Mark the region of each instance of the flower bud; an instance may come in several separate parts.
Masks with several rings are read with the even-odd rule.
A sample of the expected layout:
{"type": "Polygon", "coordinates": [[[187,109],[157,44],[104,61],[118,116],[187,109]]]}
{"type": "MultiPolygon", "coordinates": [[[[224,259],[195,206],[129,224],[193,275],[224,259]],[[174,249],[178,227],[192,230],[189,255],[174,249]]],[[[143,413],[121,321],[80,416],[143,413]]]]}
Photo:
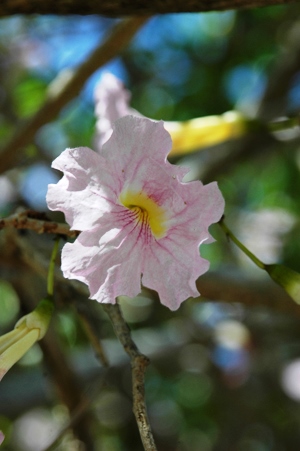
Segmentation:
{"type": "Polygon", "coordinates": [[[300,304],[300,274],[297,272],[283,265],[279,264],[274,264],[270,265],[265,265],[266,270],[274,281],[284,288],[284,289],[296,303],[300,304]]]}
{"type": "Polygon", "coordinates": [[[0,337],[0,381],[7,372],[33,345],[37,341],[44,337],[48,328],[52,316],[53,308],[53,303],[48,299],[43,299],[38,305],[35,310],[29,314],[21,318],[16,324],[14,330],[0,337]]]}

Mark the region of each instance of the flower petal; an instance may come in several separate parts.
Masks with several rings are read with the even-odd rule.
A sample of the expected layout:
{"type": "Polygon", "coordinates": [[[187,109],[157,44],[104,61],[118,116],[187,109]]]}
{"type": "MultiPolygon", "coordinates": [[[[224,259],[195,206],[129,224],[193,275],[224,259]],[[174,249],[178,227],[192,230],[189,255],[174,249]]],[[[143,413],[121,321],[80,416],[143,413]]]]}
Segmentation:
{"type": "Polygon", "coordinates": [[[197,181],[180,185],[180,193],[184,200],[184,209],[175,213],[170,221],[170,228],[169,232],[170,236],[174,234],[177,235],[179,240],[189,237],[190,242],[198,245],[210,239],[210,235],[207,229],[210,225],[219,221],[224,211],[224,200],[216,182],[213,182],[204,186],[197,181]]]}
{"type": "Polygon", "coordinates": [[[114,233],[107,233],[95,242],[95,234],[100,234],[104,230],[98,231],[83,232],[72,245],[69,243],[64,246],[62,253],[62,270],[65,277],[79,280],[89,285],[90,297],[104,303],[115,303],[116,296],[123,295],[133,297],[140,293],[141,289],[141,271],[143,255],[142,242],[138,240],[139,228],[129,225],[122,230],[114,229],[114,233]]]}
{"type": "MultiPolygon", "coordinates": [[[[166,158],[172,147],[172,142],[169,134],[164,128],[162,121],[158,122],[152,121],[146,118],[140,118],[133,116],[126,116],[114,122],[112,137],[103,145],[101,154],[105,159],[112,172],[123,180],[132,180],[146,158],[149,166],[150,159],[160,165],[166,165],[166,158]]],[[[174,172],[181,172],[181,168],[173,166],[174,172]]],[[[148,173],[150,169],[148,165],[148,173]]]]}
{"type": "Polygon", "coordinates": [[[51,166],[64,172],[64,176],[56,185],[52,184],[48,185],[47,201],[49,209],[61,211],[65,214],[66,219],[72,229],[83,230],[88,230],[95,225],[103,213],[111,210],[113,203],[112,199],[117,199],[117,195],[113,178],[108,170],[104,159],[89,148],[77,148],[73,149],[66,149],[52,164],[51,166]]]}
{"type": "Polygon", "coordinates": [[[39,329],[33,329],[28,331],[24,336],[13,344],[0,355],[0,381],[10,368],[28,351],[39,338],[39,329]]]}
{"type": "Polygon", "coordinates": [[[26,327],[24,326],[25,327],[20,327],[16,328],[0,337],[0,355],[13,344],[15,343],[25,335],[27,331],[26,327]]]}
{"type": "Polygon", "coordinates": [[[192,251],[185,248],[182,242],[162,240],[163,242],[156,242],[155,246],[151,247],[147,252],[142,280],[144,286],[157,291],[161,302],[172,310],[176,310],[184,300],[190,297],[197,297],[199,294],[195,282],[197,278],[208,270],[209,266],[209,262],[201,258],[195,247],[192,251]]]}
{"type": "Polygon", "coordinates": [[[99,151],[104,143],[109,139],[112,133],[112,125],[114,121],[121,117],[129,114],[133,111],[129,106],[130,99],[131,95],[129,91],[125,89],[123,83],[113,75],[109,73],[104,73],[100,81],[95,90],[95,114],[97,118],[96,127],[95,144],[95,148],[99,151]]]}

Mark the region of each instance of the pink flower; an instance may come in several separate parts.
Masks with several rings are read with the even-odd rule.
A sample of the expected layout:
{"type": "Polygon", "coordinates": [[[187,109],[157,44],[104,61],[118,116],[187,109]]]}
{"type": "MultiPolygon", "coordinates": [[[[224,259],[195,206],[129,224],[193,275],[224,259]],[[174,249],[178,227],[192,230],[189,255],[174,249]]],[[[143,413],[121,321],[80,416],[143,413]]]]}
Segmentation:
{"type": "MultiPolygon", "coordinates": [[[[171,136],[173,142],[173,146],[169,156],[173,156],[187,154],[195,150],[199,150],[225,141],[243,136],[247,131],[247,119],[236,111],[229,111],[221,115],[218,115],[196,118],[184,121],[168,121],[164,122],[164,126],[171,136]]],[[[121,81],[112,74],[105,73],[96,87],[95,92],[95,115],[97,119],[96,126],[95,149],[99,151],[102,145],[111,136],[113,124],[117,119],[126,115],[131,114],[136,116],[143,117],[139,112],[130,107],[130,103],[131,93],[126,89],[121,81]]]]}
{"type": "Polygon", "coordinates": [[[89,148],[66,149],[53,163],[53,167],[64,172],[64,177],[55,185],[49,185],[47,200],[50,209],[63,211],[71,228],[83,231],[73,244],[67,243],[62,250],[62,270],[65,277],[82,281],[89,286],[90,297],[100,302],[113,304],[119,295],[133,297],[141,292],[141,284],[158,292],[161,302],[174,311],[186,298],[199,296],[195,282],[198,277],[208,270],[209,263],[199,255],[199,245],[210,238],[208,227],[219,220],[224,211],[224,200],[215,182],[205,186],[199,181],[183,183],[182,179],[188,170],[169,163],[166,158],[172,144],[169,133],[163,128],[163,123],[132,116],[125,116],[114,123],[112,136],[97,154],[89,148]]]}
{"type": "Polygon", "coordinates": [[[95,90],[95,115],[97,119],[96,126],[96,134],[94,142],[96,150],[100,150],[103,144],[108,140],[112,133],[112,126],[115,121],[121,117],[131,114],[139,116],[141,115],[133,109],[129,107],[130,97],[131,99],[131,93],[126,89],[121,81],[113,75],[109,73],[102,74],[101,82],[97,86],[95,90]]]}

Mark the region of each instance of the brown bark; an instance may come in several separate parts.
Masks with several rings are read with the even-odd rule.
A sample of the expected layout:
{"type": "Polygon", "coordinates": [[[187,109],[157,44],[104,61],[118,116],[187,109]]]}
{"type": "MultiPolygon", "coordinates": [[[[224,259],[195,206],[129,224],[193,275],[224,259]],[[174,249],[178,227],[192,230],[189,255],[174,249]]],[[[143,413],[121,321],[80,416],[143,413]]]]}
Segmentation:
{"type": "Polygon", "coordinates": [[[157,451],[148,417],[145,399],[145,372],[150,360],[139,351],[131,336],[130,330],[124,319],[118,303],[114,304],[116,305],[103,304],[103,308],[108,315],[113,325],[116,334],[125,351],[130,357],[132,373],[133,410],[139,430],[144,449],[146,451],[157,451]]]}
{"type": "Polygon", "coordinates": [[[159,14],[175,12],[196,12],[219,11],[233,9],[239,9],[261,7],[297,2],[299,0],[151,0],[97,0],[57,0],[53,1],[49,0],[2,0],[0,6],[0,17],[18,14],[55,14],[59,15],[76,14],[84,15],[93,14],[98,14],[112,16],[159,14]]]}

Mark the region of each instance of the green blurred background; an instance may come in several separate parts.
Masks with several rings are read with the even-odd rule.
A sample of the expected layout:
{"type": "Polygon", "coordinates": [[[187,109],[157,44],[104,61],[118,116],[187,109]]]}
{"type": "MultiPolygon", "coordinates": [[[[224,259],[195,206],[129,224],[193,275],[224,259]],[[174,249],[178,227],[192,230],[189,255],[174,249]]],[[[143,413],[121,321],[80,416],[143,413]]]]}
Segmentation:
{"type": "MultiPolygon", "coordinates": [[[[186,301],[177,312],[170,312],[161,305],[153,293],[145,292],[134,300],[123,298],[120,303],[138,346],[152,360],[146,376],[146,395],[150,420],[159,451],[294,451],[300,448],[300,311],[268,277],[228,242],[216,224],[210,229],[217,242],[201,248],[202,255],[211,261],[211,272],[198,282],[203,297],[186,301]]],[[[96,72],[82,88],[79,96],[63,108],[56,120],[39,129],[33,142],[22,150],[22,158],[14,168],[0,175],[0,213],[3,218],[23,207],[46,212],[45,196],[48,183],[56,182],[61,176],[50,168],[51,161],[67,147],[92,146],[95,128],[93,91],[103,72],[111,72],[123,81],[132,94],[131,106],[144,115],[156,119],[179,121],[236,110],[250,118],[265,121],[300,115],[300,4],[218,13],[165,15],[151,18],[118,58],[96,72]]],[[[69,427],[53,450],[140,451],[142,447],[132,412],[130,365],[102,308],[79,289],[58,279],[56,295],[57,312],[47,339],[33,348],[5,377],[0,385],[0,428],[6,436],[2,451],[41,451],[46,449],[73,417],[69,411],[84,399],[88,400],[80,421],[69,427]],[[94,325],[110,362],[106,370],[97,360],[78,311],[94,325]]],[[[226,202],[226,218],[233,231],[250,250],[266,263],[281,262],[300,272],[299,212],[300,208],[300,141],[298,128],[272,134],[254,133],[171,160],[191,168],[191,177],[199,177],[206,182],[217,180],[226,202]]],[[[58,74],[83,62],[114,24],[115,20],[97,16],[43,17],[15,17],[0,20],[0,138],[3,145],[10,139],[21,121],[38,111],[45,99],[47,86],[58,74]]],[[[0,235],[0,334],[9,331],[21,315],[32,309],[45,292],[45,273],[53,238],[23,231],[3,230],[0,235]]]]}

